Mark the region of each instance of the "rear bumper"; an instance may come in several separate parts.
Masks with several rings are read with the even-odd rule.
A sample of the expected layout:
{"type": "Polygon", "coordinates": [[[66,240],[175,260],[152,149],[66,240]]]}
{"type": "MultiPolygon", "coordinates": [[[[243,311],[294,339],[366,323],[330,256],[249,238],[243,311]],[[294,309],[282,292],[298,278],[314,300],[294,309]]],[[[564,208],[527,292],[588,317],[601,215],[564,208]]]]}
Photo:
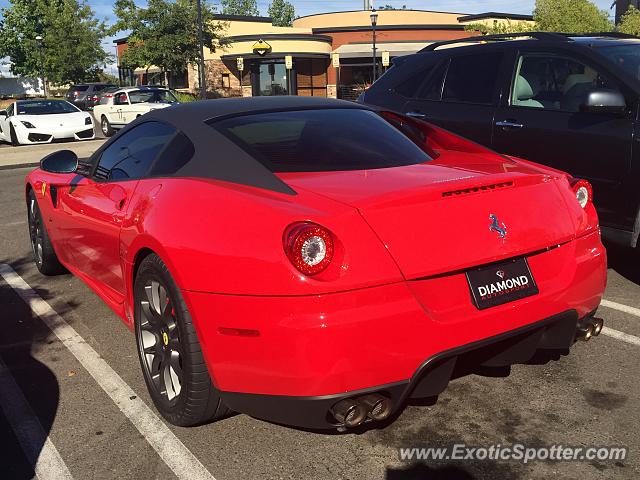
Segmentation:
{"type": "Polygon", "coordinates": [[[537,354],[547,351],[567,351],[574,342],[578,318],[577,311],[568,311],[512,331],[436,354],[423,362],[409,379],[402,381],[339,394],[319,396],[300,396],[266,395],[232,392],[220,392],[225,403],[232,410],[277,423],[317,429],[333,428],[340,426],[329,412],[331,408],[341,400],[356,398],[371,393],[381,394],[390,400],[392,415],[409,399],[422,399],[436,396],[443,392],[452,378],[484,368],[496,368],[529,361],[537,354]]]}
{"type": "Polygon", "coordinates": [[[185,291],[184,296],[194,321],[212,378],[229,406],[237,411],[289,424],[320,428],[330,426],[325,415],[330,403],[368,391],[385,391],[393,400],[395,409],[410,395],[432,396],[444,389],[461,354],[471,352],[488,357],[481,364],[505,365],[526,361],[539,349],[567,349],[573,342],[577,320],[597,310],[606,283],[606,255],[598,234],[594,233],[548,251],[527,257],[540,291],[537,295],[481,311],[471,304],[470,292],[463,272],[449,275],[326,295],[292,297],[221,295],[185,291]],[[426,370],[430,372],[425,384],[421,379],[426,370]]]}

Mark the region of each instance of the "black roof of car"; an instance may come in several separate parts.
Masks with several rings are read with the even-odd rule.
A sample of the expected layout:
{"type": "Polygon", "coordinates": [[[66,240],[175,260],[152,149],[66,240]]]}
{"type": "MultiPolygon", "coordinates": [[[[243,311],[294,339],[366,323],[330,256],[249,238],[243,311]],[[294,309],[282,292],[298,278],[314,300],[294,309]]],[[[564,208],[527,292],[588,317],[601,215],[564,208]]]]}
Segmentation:
{"type": "Polygon", "coordinates": [[[71,87],[82,86],[101,85],[113,85],[112,83],[108,82],[84,82],[82,83],[77,83],[72,85],[71,87]]]}
{"type": "Polygon", "coordinates": [[[168,109],[159,109],[146,114],[143,118],[166,121],[182,129],[187,129],[197,123],[201,123],[223,117],[272,111],[318,108],[341,108],[372,109],[369,107],[348,101],[317,97],[287,96],[260,96],[256,97],[241,97],[200,101],[175,105],[168,109]]]}
{"type": "Polygon", "coordinates": [[[573,34],[553,32],[524,32],[520,33],[516,33],[489,35],[482,35],[431,43],[417,53],[434,51],[443,46],[459,44],[494,45],[506,42],[514,42],[545,41],[567,45],[580,45],[599,46],[613,44],[634,43],[640,39],[635,36],[618,32],[601,32],[586,34],[573,34]]]}
{"type": "MultiPolygon", "coordinates": [[[[111,138],[118,138],[125,132],[142,123],[153,121],[161,122],[172,125],[189,138],[194,146],[194,153],[190,161],[174,175],[185,177],[209,178],[261,188],[291,195],[296,193],[292,188],[223,134],[209,124],[213,121],[231,116],[260,113],[324,108],[373,110],[377,108],[351,102],[317,97],[281,96],[264,96],[260,97],[232,98],[209,100],[173,105],[169,107],[151,111],[130,123],[117,135],[111,138]]],[[[111,144],[111,140],[104,144],[94,155],[99,155],[102,150],[111,144]]]]}

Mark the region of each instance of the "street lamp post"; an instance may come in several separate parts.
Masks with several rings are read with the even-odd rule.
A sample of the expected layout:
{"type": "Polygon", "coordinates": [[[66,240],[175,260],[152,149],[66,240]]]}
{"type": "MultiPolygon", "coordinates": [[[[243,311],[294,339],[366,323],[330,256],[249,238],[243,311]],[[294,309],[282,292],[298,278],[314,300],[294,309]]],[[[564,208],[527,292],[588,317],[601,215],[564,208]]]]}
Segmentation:
{"type": "Polygon", "coordinates": [[[38,34],[35,38],[39,53],[40,70],[43,87],[43,93],[45,98],[47,97],[46,82],[46,77],[44,73],[44,68],[43,45],[43,37],[38,34]]]}
{"type": "Polygon", "coordinates": [[[199,73],[200,95],[201,99],[206,99],[206,77],[204,55],[203,25],[202,16],[202,7],[201,0],[197,0],[197,27],[198,47],[200,56],[199,61],[199,73]]]}
{"type": "Polygon", "coordinates": [[[377,12],[374,7],[371,11],[370,16],[372,28],[372,38],[373,54],[372,58],[373,62],[373,77],[372,83],[376,81],[377,77],[377,67],[376,44],[376,28],[378,16],[377,12]]]}

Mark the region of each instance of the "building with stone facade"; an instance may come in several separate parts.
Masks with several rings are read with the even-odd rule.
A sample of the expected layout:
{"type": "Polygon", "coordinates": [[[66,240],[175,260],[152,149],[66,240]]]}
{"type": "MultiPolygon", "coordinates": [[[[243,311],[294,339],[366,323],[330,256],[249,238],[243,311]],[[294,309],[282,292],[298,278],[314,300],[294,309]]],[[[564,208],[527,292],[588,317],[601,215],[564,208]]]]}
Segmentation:
{"type": "MultiPolygon", "coordinates": [[[[373,38],[374,30],[368,10],[317,14],[297,18],[291,27],[273,26],[270,17],[257,17],[218,15],[216,21],[221,22],[229,45],[212,50],[205,49],[205,58],[208,95],[214,97],[270,95],[287,95],[324,96],[353,99],[372,81],[374,73],[373,38]]],[[[376,75],[382,74],[394,57],[414,53],[436,41],[456,39],[480,34],[464,28],[472,23],[519,22],[532,22],[532,16],[491,12],[472,15],[457,13],[400,9],[402,10],[379,10],[375,29],[376,43],[376,75]]],[[[120,79],[123,84],[147,84],[168,82],[170,87],[194,93],[200,90],[197,64],[189,67],[185,73],[166,75],[154,66],[129,70],[119,62],[120,79]]],[[[126,39],[116,40],[119,61],[127,46],[126,39]]]]}

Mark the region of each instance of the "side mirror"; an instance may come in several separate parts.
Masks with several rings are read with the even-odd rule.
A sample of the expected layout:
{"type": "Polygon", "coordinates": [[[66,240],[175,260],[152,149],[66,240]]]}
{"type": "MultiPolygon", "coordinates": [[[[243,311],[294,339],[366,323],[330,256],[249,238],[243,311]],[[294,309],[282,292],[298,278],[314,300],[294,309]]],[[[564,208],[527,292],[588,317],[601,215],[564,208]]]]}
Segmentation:
{"type": "Polygon", "coordinates": [[[621,115],[625,113],[627,108],[624,96],[616,90],[602,88],[590,90],[586,95],[586,97],[580,107],[580,111],[589,113],[608,114],[621,115]]]}
{"type": "Polygon", "coordinates": [[[40,162],[40,168],[46,172],[63,174],[64,173],[73,173],[77,170],[78,164],[78,157],[73,151],[67,150],[61,150],[52,153],[43,158],[40,162]]]}

